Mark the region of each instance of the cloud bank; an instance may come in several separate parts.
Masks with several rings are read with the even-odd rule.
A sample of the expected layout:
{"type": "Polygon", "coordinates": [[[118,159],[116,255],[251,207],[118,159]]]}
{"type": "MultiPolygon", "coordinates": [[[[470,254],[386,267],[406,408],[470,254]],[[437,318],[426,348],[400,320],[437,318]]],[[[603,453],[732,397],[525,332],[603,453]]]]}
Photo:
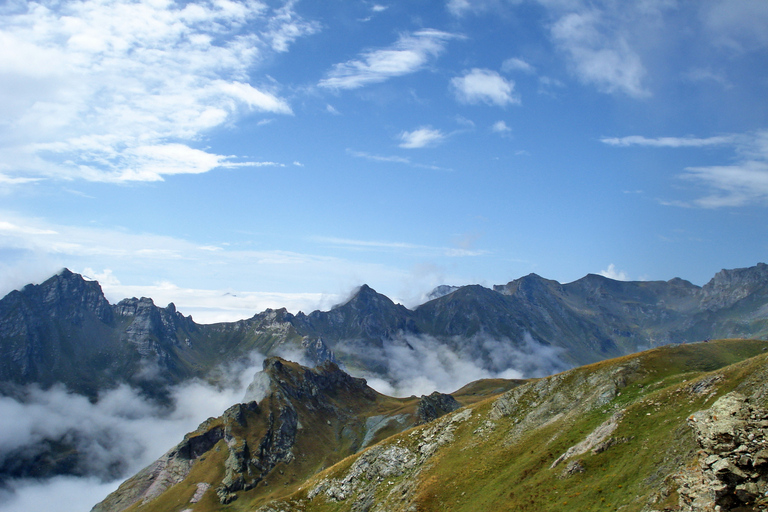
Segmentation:
{"type": "Polygon", "coordinates": [[[250,358],[223,369],[221,386],[213,386],[201,381],[191,381],[172,389],[173,407],[166,408],[145,399],[134,389],[126,385],[102,393],[97,402],[91,403],[86,397],[71,393],[59,385],[45,391],[34,385],[16,390],[14,397],[0,396],[0,461],[5,462],[7,458],[34,455],[44,440],[63,440],[74,445],[83,455],[76,469],[83,477],[59,477],[40,481],[25,479],[8,482],[0,497],[0,511],[7,512],[38,510],[54,510],[65,512],[88,510],[115,488],[124,479],[146,466],[178,443],[186,433],[192,431],[206,418],[220,415],[232,404],[240,402],[255,373],[261,370],[262,355],[254,354],[250,358]]]}
{"type": "MultiPolygon", "coordinates": [[[[434,391],[450,393],[473,381],[488,378],[498,378],[515,379],[546,376],[570,368],[560,357],[561,348],[540,344],[526,332],[521,341],[499,340],[480,334],[465,340],[455,340],[451,343],[446,343],[429,336],[410,335],[388,341],[381,348],[365,347],[365,357],[374,357],[386,370],[385,374],[362,374],[368,381],[369,385],[381,393],[392,396],[427,395],[434,391]]],[[[334,349],[355,352],[356,348],[347,346],[334,349]]]]}

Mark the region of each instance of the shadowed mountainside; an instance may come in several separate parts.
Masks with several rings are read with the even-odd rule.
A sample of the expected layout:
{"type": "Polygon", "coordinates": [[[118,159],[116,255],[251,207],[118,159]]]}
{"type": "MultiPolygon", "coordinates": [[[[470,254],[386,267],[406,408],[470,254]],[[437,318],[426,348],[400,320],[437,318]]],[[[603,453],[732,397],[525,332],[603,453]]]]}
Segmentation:
{"type": "Polygon", "coordinates": [[[161,309],[148,298],[122,300],[114,306],[106,301],[99,285],[65,269],[43,283],[12,292],[0,301],[0,382],[49,386],[58,381],[74,391],[95,397],[100,390],[126,381],[150,394],[162,393],[164,386],[195,377],[216,378],[211,372],[225,362],[242,358],[254,350],[266,355],[297,354],[317,364],[329,359],[351,370],[388,376],[392,350],[415,351],[419,346],[444,347],[495,373],[514,366],[527,376],[536,376],[656,346],[723,337],[768,337],[768,266],[762,263],[750,268],[721,271],[702,288],[677,278],[669,281],[621,282],[592,274],[566,285],[533,274],[491,289],[478,286],[442,287],[445,293],[411,311],[364,285],[347,302],[327,311],[292,314],[283,309],[267,310],[242,321],[201,325],[178,312],[173,304],[161,309]]]}

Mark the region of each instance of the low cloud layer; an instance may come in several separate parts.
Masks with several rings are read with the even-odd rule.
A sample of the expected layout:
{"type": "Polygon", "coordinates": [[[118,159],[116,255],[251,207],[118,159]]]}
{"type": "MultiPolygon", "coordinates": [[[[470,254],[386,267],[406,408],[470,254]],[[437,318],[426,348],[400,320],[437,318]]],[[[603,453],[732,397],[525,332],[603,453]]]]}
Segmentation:
{"type": "MultiPolygon", "coordinates": [[[[386,370],[387,374],[363,374],[371,387],[384,394],[392,396],[427,395],[434,391],[452,392],[473,381],[488,378],[498,378],[515,379],[545,376],[565,370],[569,367],[560,357],[561,350],[556,347],[540,344],[527,333],[518,343],[508,340],[497,340],[480,334],[468,340],[453,340],[455,349],[431,336],[407,336],[387,342],[381,349],[366,348],[366,357],[375,357],[386,370]]],[[[340,347],[340,350],[355,351],[350,347],[340,347]]]]}
{"type": "Polygon", "coordinates": [[[208,417],[221,415],[227,407],[242,400],[245,390],[256,372],[261,370],[262,357],[255,353],[251,358],[222,369],[220,387],[196,380],[172,389],[173,407],[165,408],[144,398],[134,389],[126,385],[102,393],[96,403],[91,403],[86,397],[71,393],[59,385],[47,390],[32,386],[18,390],[15,398],[0,396],[0,459],[5,460],[9,456],[34,455],[44,439],[63,440],[74,444],[84,456],[78,470],[84,477],[61,477],[40,481],[25,479],[8,482],[0,497],[0,511],[7,512],[38,510],[56,510],[60,512],[81,512],[89,509],[118,486],[120,482],[158,458],[208,417]]]}

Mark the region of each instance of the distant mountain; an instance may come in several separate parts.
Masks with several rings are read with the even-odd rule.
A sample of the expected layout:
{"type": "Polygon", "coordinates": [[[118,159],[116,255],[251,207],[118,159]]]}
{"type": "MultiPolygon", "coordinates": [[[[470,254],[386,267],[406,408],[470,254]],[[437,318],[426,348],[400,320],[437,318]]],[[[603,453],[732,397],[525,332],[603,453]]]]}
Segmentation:
{"type": "MultiPolygon", "coordinates": [[[[714,342],[669,346],[582,367],[503,389],[456,409],[456,404],[414,429],[416,398],[392,399],[376,393],[329,362],[312,371],[278,359],[266,360],[264,373],[269,384],[262,401],[232,406],[222,417],[206,421],[166,455],[124,483],[92,512],[189,510],[194,511],[250,510],[257,512],[324,511],[473,511],[484,510],[559,511],[608,510],[648,511],[763,510],[768,503],[768,367],[767,342],[755,340],[722,340],[714,342]]],[[[479,381],[468,389],[493,388],[479,381]]]]}
{"type": "Polygon", "coordinates": [[[164,386],[195,377],[213,378],[211,372],[223,363],[243,357],[255,349],[265,355],[296,354],[317,365],[328,359],[356,372],[388,376],[392,350],[415,351],[426,342],[431,347],[441,346],[490,370],[499,371],[528,362],[521,370],[530,376],[628,354],[648,347],[726,337],[768,337],[768,265],[761,263],[751,268],[721,271],[702,288],[683,280],[623,282],[592,274],[566,285],[532,274],[491,289],[476,285],[458,287],[410,311],[364,284],[348,301],[328,311],[292,314],[283,309],[266,311],[237,322],[201,325],[177,311],[173,303],[161,309],[148,298],[122,300],[116,305],[109,305],[97,283],[65,270],[39,285],[29,285],[0,299],[0,382],[18,384],[37,383],[47,387],[57,382],[94,398],[100,390],[127,381],[151,395],[162,394],[164,386]],[[539,355],[547,353],[550,366],[539,355]]]}

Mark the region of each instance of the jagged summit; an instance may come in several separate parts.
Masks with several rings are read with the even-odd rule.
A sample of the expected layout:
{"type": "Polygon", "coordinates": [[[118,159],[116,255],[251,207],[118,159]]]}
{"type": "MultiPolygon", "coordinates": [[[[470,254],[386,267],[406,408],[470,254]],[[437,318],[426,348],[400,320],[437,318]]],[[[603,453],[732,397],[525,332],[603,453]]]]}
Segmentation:
{"type": "Polygon", "coordinates": [[[156,389],[192,377],[205,377],[219,365],[255,350],[267,355],[296,351],[315,365],[329,359],[349,368],[385,375],[389,370],[386,350],[394,344],[409,348],[409,337],[429,337],[458,354],[498,371],[497,365],[512,364],[514,352],[530,350],[530,341],[557,349],[561,363],[546,368],[562,368],[626,354],[643,347],[721,337],[768,337],[768,265],[761,263],[754,267],[721,271],[702,288],[678,278],[667,281],[618,281],[594,274],[564,285],[533,273],[492,289],[477,285],[461,286],[410,310],[363,284],[350,299],[328,311],[292,314],[283,308],[261,312],[246,320],[200,326],[171,304],[161,309],[149,298],[129,298],[110,306],[97,283],[65,269],[39,285],[29,285],[0,299],[0,381],[49,385],[58,382],[95,397],[100,387],[135,381],[141,367],[157,369],[150,374],[162,376],[162,382],[152,384],[156,389]],[[493,346],[504,345],[510,360],[499,361],[493,346]]]}
{"type": "Polygon", "coordinates": [[[335,395],[341,393],[358,393],[367,398],[374,399],[376,392],[368,386],[365,379],[353,377],[343,371],[333,361],[325,361],[321,364],[313,368],[307,368],[279,357],[266,358],[263,364],[263,373],[269,380],[271,391],[278,390],[293,399],[301,399],[314,400],[325,395],[335,395]]]}

